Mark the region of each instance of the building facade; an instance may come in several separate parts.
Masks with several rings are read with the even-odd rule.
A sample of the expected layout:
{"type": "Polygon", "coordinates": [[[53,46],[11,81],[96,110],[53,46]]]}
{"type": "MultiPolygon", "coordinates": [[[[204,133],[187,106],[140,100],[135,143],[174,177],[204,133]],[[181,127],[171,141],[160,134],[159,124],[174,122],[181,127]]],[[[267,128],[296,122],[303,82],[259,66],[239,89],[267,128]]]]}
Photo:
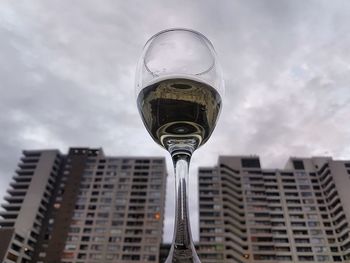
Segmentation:
{"type": "Polygon", "coordinates": [[[350,262],[350,238],[349,234],[350,210],[350,161],[339,161],[326,157],[300,158],[291,158],[284,169],[261,169],[259,157],[249,156],[221,156],[216,167],[199,169],[200,241],[199,255],[203,263],[226,262],[244,263],[259,262],[350,262]]]}
{"type": "Polygon", "coordinates": [[[37,239],[40,234],[42,223],[45,217],[54,188],[55,188],[56,180],[59,174],[61,158],[58,150],[47,150],[45,151],[24,151],[12,182],[5,198],[7,203],[2,205],[3,211],[0,212],[0,242],[0,261],[5,263],[20,262],[26,263],[30,261],[34,252],[35,245],[37,244],[37,239]]]}
{"type": "Polygon", "coordinates": [[[165,197],[166,167],[164,158],[151,157],[109,157],[104,155],[102,149],[76,148],[71,148],[66,156],[61,154],[56,150],[40,151],[24,151],[22,158],[10,189],[5,199],[8,203],[3,205],[4,211],[0,213],[3,218],[0,222],[0,246],[0,261],[6,263],[21,262],[50,263],[63,262],[67,263],[128,262],[159,262],[159,250],[162,239],[165,197]]]}

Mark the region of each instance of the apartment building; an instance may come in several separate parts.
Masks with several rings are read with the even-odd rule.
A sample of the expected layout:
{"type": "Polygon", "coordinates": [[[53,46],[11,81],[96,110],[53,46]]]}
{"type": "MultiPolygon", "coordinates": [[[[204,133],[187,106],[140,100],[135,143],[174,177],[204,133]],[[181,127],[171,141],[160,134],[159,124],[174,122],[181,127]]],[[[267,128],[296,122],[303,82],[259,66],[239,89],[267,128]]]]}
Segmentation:
{"type": "Polygon", "coordinates": [[[223,156],[219,158],[217,167],[199,168],[200,242],[199,255],[203,263],[226,262],[244,263],[259,262],[350,262],[350,239],[349,235],[350,209],[350,161],[344,161],[334,160],[330,157],[290,158],[284,169],[262,169],[259,158],[255,156],[223,156]]]}
{"type": "Polygon", "coordinates": [[[2,205],[3,211],[0,212],[0,242],[0,262],[8,263],[17,262],[21,262],[25,263],[30,262],[41,230],[43,220],[46,214],[59,171],[60,163],[60,153],[56,150],[46,150],[42,151],[24,151],[18,167],[5,197],[6,203],[2,205]]]}
{"type": "Polygon", "coordinates": [[[159,262],[159,249],[162,239],[165,197],[166,170],[165,159],[156,157],[109,157],[104,155],[102,149],[78,148],[71,148],[66,156],[55,150],[31,151],[24,151],[18,170],[5,199],[7,203],[2,206],[6,210],[0,214],[3,219],[0,222],[0,246],[0,261],[6,263],[21,262],[50,263],[63,262],[67,263],[128,262],[159,262]]]}

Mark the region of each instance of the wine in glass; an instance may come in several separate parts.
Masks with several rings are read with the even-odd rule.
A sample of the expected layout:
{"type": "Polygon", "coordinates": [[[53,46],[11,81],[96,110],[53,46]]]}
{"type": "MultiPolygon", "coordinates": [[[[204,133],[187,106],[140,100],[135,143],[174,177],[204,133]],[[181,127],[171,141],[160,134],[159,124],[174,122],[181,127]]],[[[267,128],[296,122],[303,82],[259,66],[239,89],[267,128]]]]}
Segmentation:
{"type": "Polygon", "coordinates": [[[145,127],[156,143],[165,148],[171,155],[175,169],[175,187],[176,199],[174,236],[169,255],[166,261],[167,263],[174,262],[180,263],[200,262],[193,244],[190,227],[188,204],[188,172],[190,160],[194,151],[208,140],[214,129],[222,106],[221,96],[224,88],[222,75],[213,46],[205,36],[198,32],[192,30],[179,28],[162,31],[155,35],[146,43],[137,68],[136,81],[137,105],[145,127]]]}

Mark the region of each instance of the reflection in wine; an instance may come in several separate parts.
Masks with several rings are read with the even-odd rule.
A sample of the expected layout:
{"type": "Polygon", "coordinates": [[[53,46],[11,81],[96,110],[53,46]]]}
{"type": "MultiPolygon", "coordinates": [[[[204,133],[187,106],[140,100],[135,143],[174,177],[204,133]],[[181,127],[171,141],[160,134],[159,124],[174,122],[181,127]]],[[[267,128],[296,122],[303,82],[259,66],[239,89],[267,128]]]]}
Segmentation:
{"type": "Polygon", "coordinates": [[[187,146],[187,151],[191,153],[198,147],[206,142],[209,138],[215,126],[221,107],[221,98],[217,91],[209,85],[193,78],[175,78],[159,79],[141,90],[137,100],[139,110],[145,125],[154,140],[173,154],[175,150],[184,149],[180,146],[187,146]]]}

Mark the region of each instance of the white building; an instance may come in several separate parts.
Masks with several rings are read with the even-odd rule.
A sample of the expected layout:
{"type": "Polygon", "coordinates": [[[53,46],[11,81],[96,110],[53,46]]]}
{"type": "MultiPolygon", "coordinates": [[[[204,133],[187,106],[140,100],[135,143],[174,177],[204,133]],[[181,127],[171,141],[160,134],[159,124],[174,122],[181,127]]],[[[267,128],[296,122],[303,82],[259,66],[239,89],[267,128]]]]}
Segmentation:
{"type": "Polygon", "coordinates": [[[203,263],[226,262],[244,263],[257,262],[350,262],[350,239],[349,235],[350,209],[350,161],[338,161],[328,157],[298,158],[291,158],[283,170],[261,168],[259,158],[250,156],[221,156],[215,168],[199,168],[200,238],[200,247],[199,254],[203,263]]]}

